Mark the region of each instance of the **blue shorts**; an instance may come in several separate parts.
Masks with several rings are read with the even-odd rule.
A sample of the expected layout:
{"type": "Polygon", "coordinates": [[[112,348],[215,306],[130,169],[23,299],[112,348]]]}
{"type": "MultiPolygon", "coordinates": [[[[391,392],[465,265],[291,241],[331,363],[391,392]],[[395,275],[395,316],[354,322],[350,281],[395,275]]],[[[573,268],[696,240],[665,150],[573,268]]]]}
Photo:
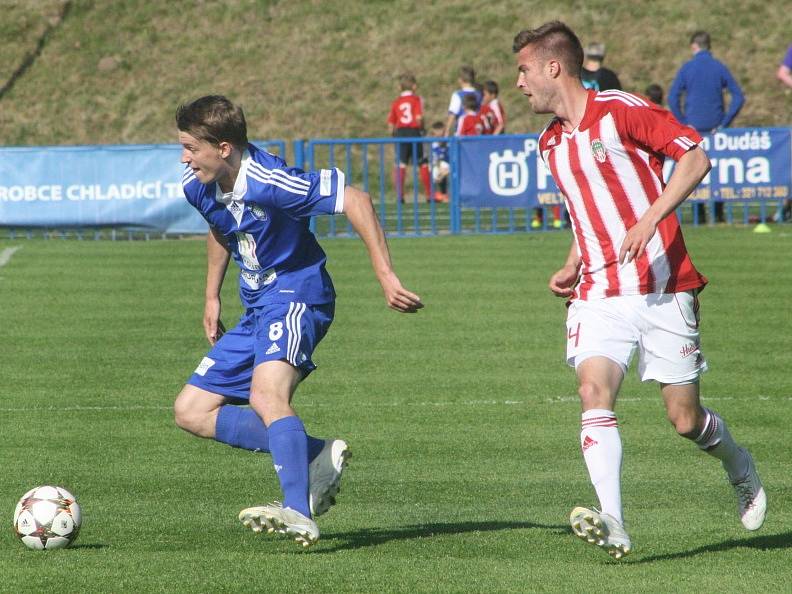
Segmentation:
{"type": "Polygon", "coordinates": [[[234,328],[226,332],[203,359],[187,383],[210,392],[233,398],[248,400],[254,368],[261,363],[274,360],[285,360],[302,372],[303,378],[317,367],[311,359],[312,353],[329,328],[334,316],[334,303],[313,305],[297,302],[291,302],[248,309],[234,328]]]}

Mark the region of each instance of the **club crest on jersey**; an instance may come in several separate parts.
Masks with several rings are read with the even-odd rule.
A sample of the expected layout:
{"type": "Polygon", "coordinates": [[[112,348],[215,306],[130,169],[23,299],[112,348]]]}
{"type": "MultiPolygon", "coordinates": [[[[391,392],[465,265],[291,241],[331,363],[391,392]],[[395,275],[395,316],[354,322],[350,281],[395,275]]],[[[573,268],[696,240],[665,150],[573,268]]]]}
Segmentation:
{"type": "Polygon", "coordinates": [[[266,211],[258,205],[254,204],[247,204],[246,206],[251,215],[256,219],[262,221],[268,220],[268,216],[266,211]]]}
{"type": "Polygon", "coordinates": [[[605,147],[603,143],[600,139],[596,139],[591,142],[591,146],[592,154],[596,161],[600,163],[604,163],[607,158],[607,153],[605,147]]]}

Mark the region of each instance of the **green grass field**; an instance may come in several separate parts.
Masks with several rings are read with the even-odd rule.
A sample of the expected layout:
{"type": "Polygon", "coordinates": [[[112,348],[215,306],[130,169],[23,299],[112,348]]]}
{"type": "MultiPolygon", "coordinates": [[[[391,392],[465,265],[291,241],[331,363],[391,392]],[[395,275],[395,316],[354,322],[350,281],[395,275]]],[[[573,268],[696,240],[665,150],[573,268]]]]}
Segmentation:
{"type": "MultiPolygon", "coordinates": [[[[190,437],[173,425],[170,407],[174,396],[206,350],[201,324],[204,266],[203,241],[152,241],[2,240],[0,249],[22,246],[0,270],[0,469],[0,591],[7,592],[545,592],[766,592],[787,590],[792,536],[792,485],[788,420],[792,416],[791,335],[789,328],[792,233],[784,227],[760,236],[745,228],[688,228],[688,244],[697,265],[712,281],[702,297],[703,346],[712,370],[703,380],[705,403],[722,413],[737,440],[751,448],[768,491],[770,515],[759,533],[744,532],[737,517],[734,496],[717,462],[676,436],[666,420],[656,386],[640,384],[631,370],[618,411],[625,446],[624,501],[635,553],[621,563],[573,538],[565,520],[573,505],[595,503],[578,445],[579,413],[573,372],[564,365],[564,307],[545,288],[547,277],[565,257],[570,239],[566,233],[392,240],[393,259],[404,282],[422,296],[427,307],[414,317],[387,310],[359,240],[325,241],[339,296],[336,323],[315,354],[319,368],[298,391],[296,405],[313,435],[347,438],[354,452],[337,506],[319,520],[322,538],[314,548],[303,552],[295,543],[250,533],[235,520],[239,509],[279,497],[270,458],[190,437]],[[10,525],[16,499],[37,484],[60,484],[75,492],[84,510],[83,529],[73,548],[33,553],[17,542],[10,525]]],[[[226,322],[240,314],[233,275],[225,286],[226,322]]]]}

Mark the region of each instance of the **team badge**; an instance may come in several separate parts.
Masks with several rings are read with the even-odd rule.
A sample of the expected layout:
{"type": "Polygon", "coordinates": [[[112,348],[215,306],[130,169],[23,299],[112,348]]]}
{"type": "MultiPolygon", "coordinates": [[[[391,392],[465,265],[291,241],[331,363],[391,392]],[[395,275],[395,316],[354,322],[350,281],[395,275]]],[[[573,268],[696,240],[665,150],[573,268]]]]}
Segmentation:
{"type": "Polygon", "coordinates": [[[248,204],[247,208],[252,216],[258,220],[265,221],[269,218],[265,210],[259,206],[255,204],[248,204]]]}
{"type": "Polygon", "coordinates": [[[591,142],[591,146],[592,154],[596,161],[603,164],[606,160],[607,156],[606,150],[604,145],[600,139],[596,139],[591,142]]]}

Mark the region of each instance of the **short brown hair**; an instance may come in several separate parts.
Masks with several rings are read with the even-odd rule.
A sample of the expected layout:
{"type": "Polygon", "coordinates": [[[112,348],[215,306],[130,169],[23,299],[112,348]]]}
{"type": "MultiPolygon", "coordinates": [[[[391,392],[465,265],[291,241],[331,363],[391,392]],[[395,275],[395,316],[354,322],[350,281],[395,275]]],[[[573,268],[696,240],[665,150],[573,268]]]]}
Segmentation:
{"type": "Polygon", "coordinates": [[[514,53],[518,53],[524,48],[530,45],[535,45],[539,47],[544,57],[552,57],[558,59],[572,76],[576,77],[580,75],[583,62],[583,48],[578,38],[572,30],[564,23],[556,20],[544,24],[536,29],[520,31],[514,38],[513,47],[514,53]]]}
{"type": "Polygon", "coordinates": [[[401,90],[411,90],[417,83],[416,77],[411,73],[404,73],[399,76],[399,82],[401,90]]]}
{"type": "Polygon", "coordinates": [[[180,105],[176,112],[176,123],[179,130],[188,133],[197,139],[206,141],[216,146],[223,142],[228,142],[239,148],[247,147],[248,142],[245,116],[241,107],[236,105],[224,96],[216,95],[211,95],[199,98],[189,103],[180,105]]]}
{"type": "Polygon", "coordinates": [[[464,65],[459,68],[458,75],[459,79],[465,82],[470,83],[475,83],[475,71],[473,67],[468,65],[464,65]]]}
{"type": "Polygon", "coordinates": [[[705,50],[709,50],[711,45],[711,41],[710,36],[706,31],[697,31],[692,34],[690,41],[691,44],[696,44],[700,48],[705,50]]]}
{"type": "Polygon", "coordinates": [[[498,85],[495,81],[489,80],[483,83],[483,90],[494,96],[498,97],[499,89],[498,85]]]}

